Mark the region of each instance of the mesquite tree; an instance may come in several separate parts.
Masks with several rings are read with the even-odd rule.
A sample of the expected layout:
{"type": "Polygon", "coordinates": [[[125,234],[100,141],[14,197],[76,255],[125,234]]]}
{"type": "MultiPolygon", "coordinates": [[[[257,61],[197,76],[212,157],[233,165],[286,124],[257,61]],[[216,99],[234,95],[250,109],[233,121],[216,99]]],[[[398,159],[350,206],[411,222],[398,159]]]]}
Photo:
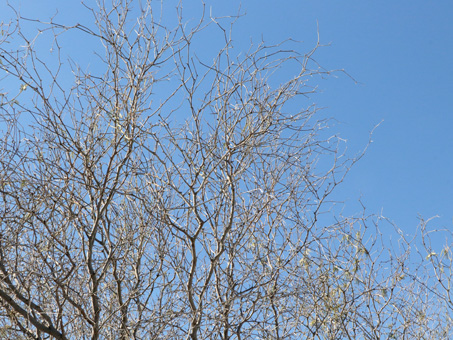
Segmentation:
{"type": "Polygon", "coordinates": [[[401,238],[398,249],[386,248],[375,219],[328,214],[336,210],[328,198],[358,158],[348,159],[343,155],[341,140],[324,132],[328,122],[317,117],[316,107],[308,100],[315,87],[307,81],[325,73],[311,58],[317,47],[305,55],[287,48],[292,44],[271,46],[261,43],[240,54],[232,46],[230,25],[237,17],[214,18],[202,13],[197,24],[187,24],[181,3],[171,12],[153,2],[119,0],[85,9],[93,16],[92,25],[60,23],[57,16],[46,22],[17,16],[1,28],[0,55],[3,87],[1,99],[0,192],[0,335],[2,339],[432,339],[448,338],[451,302],[448,298],[450,274],[434,271],[444,285],[433,287],[428,263],[439,269],[439,261],[448,261],[452,253],[446,248],[440,260],[426,241],[429,262],[423,265],[411,255],[411,241],[401,238]],[[197,55],[197,50],[211,48],[209,41],[197,40],[207,29],[217,33],[224,46],[213,55],[197,55]],[[64,53],[67,35],[98,46],[72,56],[64,53]],[[292,75],[284,81],[274,76],[282,70],[292,75]],[[76,59],[83,56],[91,59],[91,68],[76,59]]]}

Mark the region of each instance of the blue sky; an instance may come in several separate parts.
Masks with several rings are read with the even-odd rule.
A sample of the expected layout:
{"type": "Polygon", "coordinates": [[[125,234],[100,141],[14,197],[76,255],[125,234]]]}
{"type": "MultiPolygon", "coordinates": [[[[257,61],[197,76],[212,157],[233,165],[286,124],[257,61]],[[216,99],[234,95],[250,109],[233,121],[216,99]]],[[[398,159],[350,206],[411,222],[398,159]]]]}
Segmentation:
{"type": "Polygon", "coordinates": [[[319,107],[325,107],[323,114],[339,121],[332,129],[348,140],[350,152],[359,151],[367,142],[369,133],[376,124],[382,122],[373,135],[373,142],[364,158],[357,164],[337,193],[338,197],[347,200],[347,204],[355,207],[354,202],[360,197],[370,213],[381,213],[410,234],[418,224],[418,213],[425,218],[440,215],[439,219],[433,221],[432,227],[452,227],[453,211],[453,76],[452,56],[453,52],[453,2],[446,1],[244,1],[241,8],[248,14],[240,23],[240,30],[256,37],[262,35],[265,40],[276,42],[289,37],[306,42],[307,48],[315,41],[318,24],[321,43],[330,45],[319,50],[315,58],[326,69],[344,69],[358,81],[358,85],[338,72],[338,78],[329,78],[319,83],[322,93],[314,98],[319,107]]]}
{"type": "MultiPolygon", "coordinates": [[[[297,46],[300,52],[306,52],[314,46],[319,26],[320,43],[328,46],[320,48],[314,57],[325,69],[343,69],[355,79],[356,83],[340,72],[333,77],[318,81],[320,93],[311,98],[319,107],[323,107],[322,115],[338,120],[331,130],[348,141],[350,155],[358,152],[366,145],[370,131],[382,121],[373,136],[373,142],[366,155],[355,167],[336,193],[337,198],[346,201],[348,212],[358,208],[357,201],[360,197],[370,213],[383,214],[408,233],[416,230],[418,214],[426,218],[436,215],[441,215],[431,226],[453,228],[453,135],[451,131],[453,124],[453,68],[451,63],[453,48],[453,2],[445,0],[433,1],[342,1],[288,0],[282,1],[252,0],[241,2],[241,12],[247,14],[236,23],[233,37],[236,49],[247,50],[250,40],[258,42],[262,39],[271,44],[290,38],[301,41],[297,46]]],[[[15,0],[13,4],[20,4],[24,16],[46,19],[59,9],[59,21],[74,23],[88,21],[86,13],[77,1],[47,1],[15,0]]],[[[213,1],[207,1],[207,7],[215,15],[236,14],[240,1],[213,1]]],[[[186,17],[195,16],[201,11],[197,0],[185,1],[186,17]]],[[[82,48],[86,42],[75,42],[73,48],[82,48]]],[[[0,13],[5,13],[4,5],[0,5],[0,13]]],[[[0,15],[0,21],[9,19],[0,15]]]]}

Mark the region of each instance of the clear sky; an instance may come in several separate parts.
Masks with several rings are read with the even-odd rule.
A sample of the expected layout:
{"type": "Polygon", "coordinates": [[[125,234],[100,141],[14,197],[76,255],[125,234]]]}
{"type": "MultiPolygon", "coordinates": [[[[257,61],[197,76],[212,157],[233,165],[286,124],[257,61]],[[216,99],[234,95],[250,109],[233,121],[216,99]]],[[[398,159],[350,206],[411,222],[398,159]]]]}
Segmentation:
{"type": "Polygon", "coordinates": [[[340,121],[332,130],[338,130],[343,138],[348,140],[350,151],[358,151],[368,141],[368,134],[377,123],[383,122],[375,131],[372,144],[364,158],[358,163],[337,193],[351,205],[360,197],[370,213],[381,213],[409,233],[418,225],[418,213],[425,218],[440,215],[431,227],[453,227],[453,206],[453,1],[313,1],[287,0],[282,1],[243,1],[242,8],[248,15],[239,22],[241,32],[275,42],[289,37],[306,42],[307,49],[315,39],[318,23],[321,43],[330,45],[319,50],[315,58],[326,69],[344,69],[357,80],[357,84],[341,74],[320,83],[321,94],[314,98],[318,105],[325,108],[324,114],[340,121]]]}
{"type": "MultiPolygon", "coordinates": [[[[301,53],[310,50],[316,41],[318,26],[321,43],[330,46],[321,48],[314,57],[325,69],[345,69],[358,83],[340,73],[318,82],[320,94],[313,96],[313,101],[325,108],[321,115],[334,118],[338,121],[331,131],[348,140],[350,155],[360,151],[367,144],[369,132],[382,121],[373,136],[373,142],[366,155],[356,166],[337,192],[337,197],[346,201],[349,212],[359,207],[356,202],[360,197],[370,213],[383,214],[408,233],[416,229],[418,214],[426,218],[440,214],[433,226],[453,228],[453,100],[453,2],[448,0],[427,1],[413,0],[388,1],[288,0],[281,1],[259,0],[243,0],[240,11],[247,14],[237,22],[233,37],[236,48],[247,50],[250,39],[259,42],[261,38],[272,44],[288,38],[304,42],[298,46],[301,53]]],[[[88,21],[86,13],[77,1],[14,0],[12,4],[20,4],[24,16],[46,19],[58,8],[60,21],[71,23],[88,21]]],[[[240,1],[212,1],[205,2],[214,15],[236,14],[240,1]]],[[[199,12],[198,0],[185,1],[188,17],[199,12]]],[[[7,21],[5,8],[3,3],[0,7],[0,21],[7,21]]],[[[83,42],[74,41],[74,48],[83,48],[83,42]]],[[[207,43],[213,44],[207,35],[207,43]]]]}

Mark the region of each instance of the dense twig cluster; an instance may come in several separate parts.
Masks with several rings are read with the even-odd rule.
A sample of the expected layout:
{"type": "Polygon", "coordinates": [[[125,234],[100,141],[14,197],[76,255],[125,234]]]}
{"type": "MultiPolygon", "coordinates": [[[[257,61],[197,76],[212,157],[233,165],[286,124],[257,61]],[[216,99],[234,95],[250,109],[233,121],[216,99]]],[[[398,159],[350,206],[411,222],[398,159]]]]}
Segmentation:
{"type": "Polygon", "coordinates": [[[18,17],[16,24],[4,28],[0,47],[1,71],[20,85],[20,94],[3,92],[1,105],[0,192],[0,338],[14,339],[352,339],[445,339],[451,336],[451,301],[449,297],[451,274],[451,250],[447,247],[441,255],[434,254],[424,233],[429,262],[413,260],[410,241],[401,240],[400,249],[388,248],[373,220],[363,217],[331,219],[322,214],[330,210],[329,195],[358,158],[346,160],[335,137],[325,138],[325,121],[315,120],[316,107],[300,108],[311,89],[306,80],[325,71],[309,68],[314,50],[303,56],[279,46],[259,45],[239,57],[234,57],[229,29],[225,29],[225,21],[204,17],[191,28],[184,23],[180,6],[175,28],[169,28],[151,2],[134,9],[132,1],[117,1],[92,10],[96,27],[37,22],[18,17]],[[60,41],[68,30],[99,41],[105,54],[98,54],[96,70],[87,72],[73,62],[66,68],[60,41]],[[195,47],[198,33],[209,28],[220,30],[225,43],[211,63],[196,56],[195,47]],[[21,29],[24,22],[38,25],[40,35],[52,34],[54,50],[53,64],[39,54],[38,39],[28,39],[21,29]],[[294,71],[291,78],[276,85],[272,76],[287,66],[294,71]],[[429,275],[431,262],[440,286],[429,275]],[[66,87],[69,70],[76,80],[66,87]]]}

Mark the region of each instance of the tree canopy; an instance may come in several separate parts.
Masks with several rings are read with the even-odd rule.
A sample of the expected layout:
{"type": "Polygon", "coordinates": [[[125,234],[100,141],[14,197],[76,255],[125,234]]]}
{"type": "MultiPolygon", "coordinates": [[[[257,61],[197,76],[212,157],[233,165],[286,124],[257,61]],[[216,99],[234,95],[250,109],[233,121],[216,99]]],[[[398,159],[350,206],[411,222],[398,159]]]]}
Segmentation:
{"type": "Polygon", "coordinates": [[[342,140],[325,131],[330,122],[322,117],[309,99],[317,77],[329,74],[313,60],[319,44],[303,55],[292,40],[278,45],[255,44],[247,51],[237,51],[232,45],[231,28],[237,17],[215,18],[204,12],[196,23],[185,21],[182,3],[168,13],[151,1],[118,1],[85,8],[92,16],[92,25],[59,23],[58,16],[46,22],[21,17],[20,13],[1,29],[0,54],[3,87],[0,108],[0,334],[3,339],[448,339],[452,334],[450,287],[452,253],[448,245],[439,251],[432,247],[425,221],[421,220],[419,236],[400,235],[393,243],[380,230],[381,218],[365,215],[344,216],[335,209],[330,195],[362,154],[347,158],[342,140]],[[65,53],[69,37],[97,43],[98,50],[83,50],[85,58],[94,58],[90,68],[65,53]],[[199,50],[211,47],[198,36],[212,29],[224,46],[208,57],[199,50]],[[291,74],[285,81],[276,75],[291,74]]]}

